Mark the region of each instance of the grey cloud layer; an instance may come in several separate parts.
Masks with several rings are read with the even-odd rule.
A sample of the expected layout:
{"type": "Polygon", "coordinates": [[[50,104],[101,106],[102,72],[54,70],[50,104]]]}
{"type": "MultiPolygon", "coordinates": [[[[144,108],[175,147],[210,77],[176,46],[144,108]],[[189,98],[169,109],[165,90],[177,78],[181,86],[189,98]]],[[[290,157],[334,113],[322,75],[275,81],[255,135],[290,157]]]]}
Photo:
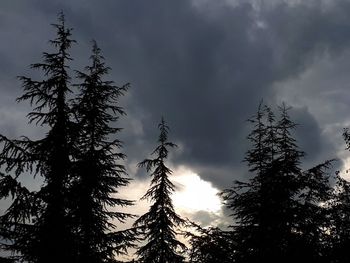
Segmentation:
{"type": "MultiPolygon", "coordinates": [[[[111,78],[118,83],[131,82],[132,88],[124,102],[130,117],[123,119],[123,137],[130,162],[140,161],[150,151],[157,135],[156,125],[163,114],[172,128],[171,137],[181,145],[181,154],[173,155],[173,163],[193,167],[203,177],[221,187],[226,186],[235,178],[243,178],[244,170],[241,160],[247,147],[245,137],[248,131],[245,120],[252,115],[261,99],[274,104],[278,99],[279,88],[276,84],[298,78],[311,65],[326,54],[332,58],[340,57],[347,49],[350,39],[350,2],[339,0],[336,4],[325,6],[319,1],[289,5],[282,1],[269,5],[254,6],[246,1],[238,1],[234,6],[218,1],[207,1],[197,5],[188,0],[170,1],[159,0],[149,1],[49,1],[37,0],[30,3],[22,1],[4,1],[0,6],[2,38],[0,45],[0,73],[1,93],[7,97],[20,94],[19,84],[13,77],[28,72],[26,68],[28,64],[38,61],[41,52],[47,49],[47,40],[54,36],[49,24],[55,21],[56,13],[61,10],[66,13],[68,24],[74,28],[74,36],[79,43],[72,51],[75,58],[73,67],[82,67],[87,63],[91,38],[95,38],[99,43],[112,70],[111,78]]],[[[302,127],[297,134],[303,150],[308,152],[307,164],[311,164],[324,158],[333,158],[337,149],[322,132],[324,125],[331,123],[319,123],[311,112],[318,112],[307,105],[298,105],[293,114],[302,127]]],[[[1,123],[0,132],[17,134],[15,123],[1,123]]],[[[1,98],[0,110],[6,113],[7,109],[13,103],[1,98]]],[[[283,98],[288,102],[288,96],[283,98]]]]}

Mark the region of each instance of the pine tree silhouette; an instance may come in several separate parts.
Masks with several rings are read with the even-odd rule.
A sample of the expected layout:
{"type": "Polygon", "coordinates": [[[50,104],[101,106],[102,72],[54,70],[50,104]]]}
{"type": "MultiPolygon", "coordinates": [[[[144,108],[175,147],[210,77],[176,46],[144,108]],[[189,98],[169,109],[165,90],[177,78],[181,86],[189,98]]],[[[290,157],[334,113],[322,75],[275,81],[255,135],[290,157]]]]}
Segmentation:
{"type": "Polygon", "coordinates": [[[250,121],[255,126],[248,137],[253,147],[247,152],[245,160],[254,176],[247,182],[236,181],[233,187],[222,192],[222,196],[226,204],[231,210],[236,223],[233,227],[234,240],[237,244],[235,255],[237,262],[294,262],[302,260],[311,261],[323,259],[321,252],[323,234],[326,219],[322,209],[319,204],[329,198],[329,185],[327,172],[332,161],[327,161],[306,171],[302,171],[300,159],[304,154],[298,147],[291,133],[296,126],[294,122],[290,120],[287,107],[283,104],[279,109],[281,117],[276,121],[271,109],[260,105],[257,114],[250,121]]]}
{"type": "Polygon", "coordinates": [[[190,246],[188,254],[188,262],[193,263],[229,263],[234,262],[234,255],[231,250],[234,250],[235,245],[232,241],[232,235],[231,231],[224,231],[217,227],[211,227],[203,228],[197,224],[192,222],[190,227],[195,229],[194,230],[186,231],[185,235],[189,240],[190,246]]]}
{"type": "Polygon", "coordinates": [[[52,53],[43,52],[43,63],[32,64],[32,68],[40,70],[44,73],[45,79],[40,81],[33,80],[27,77],[21,77],[25,92],[17,101],[27,100],[36,107],[28,115],[30,121],[48,128],[46,136],[42,140],[33,141],[26,137],[21,140],[10,140],[3,136],[1,137],[4,147],[0,157],[0,162],[7,172],[13,172],[16,177],[26,171],[32,172],[43,177],[45,183],[38,193],[30,193],[14,181],[10,176],[2,177],[8,183],[2,184],[2,198],[10,193],[14,195],[14,200],[10,208],[2,218],[3,233],[10,241],[9,249],[20,255],[23,260],[30,262],[72,262],[74,258],[74,244],[66,214],[67,201],[65,197],[71,168],[70,160],[71,150],[71,133],[70,108],[65,99],[70,92],[69,86],[70,78],[68,74],[69,67],[67,63],[71,60],[68,50],[75,41],[71,39],[71,29],[66,28],[64,16],[61,12],[57,24],[53,24],[57,32],[56,38],[50,42],[56,51],[52,53]]]}
{"type": "Polygon", "coordinates": [[[229,209],[233,212],[231,215],[235,220],[236,224],[232,226],[234,241],[237,245],[236,250],[233,252],[237,262],[259,262],[263,253],[263,240],[268,222],[268,218],[266,203],[269,186],[266,175],[273,160],[272,156],[276,150],[270,146],[274,143],[272,139],[276,137],[275,123],[266,122],[268,112],[270,121],[273,122],[274,118],[269,108],[260,103],[257,113],[253,117],[248,120],[253,126],[253,129],[247,138],[251,142],[252,148],[248,150],[244,159],[247,162],[249,169],[255,176],[247,182],[235,181],[233,187],[222,192],[221,196],[229,209]]]}
{"type": "Polygon", "coordinates": [[[348,250],[350,243],[350,204],[350,183],[344,179],[338,176],[335,189],[334,190],[334,198],[332,201],[331,213],[331,217],[333,224],[331,229],[332,239],[328,241],[332,244],[331,250],[332,249],[331,257],[333,261],[332,262],[342,263],[349,262],[350,256],[348,250]]]}
{"type": "Polygon", "coordinates": [[[285,200],[283,209],[284,211],[282,219],[285,220],[284,225],[284,229],[288,230],[286,238],[286,250],[291,262],[301,260],[323,262],[329,262],[327,258],[328,251],[324,243],[328,226],[327,209],[319,204],[329,201],[331,193],[331,188],[329,182],[329,171],[332,166],[333,160],[327,160],[307,170],[302,171],[300,158],[305,154],[299,150],[295,140],[291,133],[296,128],[296,124],[290,120],[287,107],[284,104],[279,107],[281,117],[277,125],[279,132],[278,140],[279,148],[279,154],[278,165],[282,178],[287,179],[282,181],[284,188],[287,188],[289,192],[288,196],[285,200]]]}
{"type": "Polygon", "coordinates": [[[121,115],[125,114],[124,110],[118,105],[120,97],[127,91],[129,83],[117,88],[112,81],[103,80],[110,70],[106,65],[100,49],[94,40],[91,58],[91,65],[85,68],[86,73],[78,71],[78,78],[83,82],[77,85],[80,91],[80,95],[75,101],[75,109],[78,120],[79,132],[75,147],[76,151],[74,155],[76,159],[73,170],[74,180],[71,191],[72,200],[76,200],[73,204],[71,211],[77,233],[77,239],[79,255],[78,262],[91,263],[113,262],[116,255],[126,252],[127,247],[132,245],[133,233],[129,231],[113,232],[115,226],[110,220],[123,222],[133,215],[110,210],[115,208],[133,205],[131,201],[115,197],[120,187],[128,185],[130,180],[126,176],[125,167],[119,162],[126,156],[116,150],[121,148],[123,143],[118,139],[110,140],[109,136],[118,134],[120,128],[111,127],[111,123],[115,123],[121,115]]]}
{"type": "Polygon", "coordinates": [[[159,125],[160,135],[158,140],[159,144],[152,153],[157,156],[153,159],[146,159],[139,163],[139,167],[146,167],[147,172],[152,171],[151,176],[152,176],[151,187],[141,199],[149,199],[153,202],[148,212],[140,217],[135,221],[134,226],[139,228],[144,234],[143,236],[146,243],[137,250],[137,254],[140,262],[149,263],[173,263],[184,262],[184,256],[179,253],[186,248],[184,244],[177,240],[175,228],[186,223],[180,216],[175,213],[170,194],[175,191],[175,187],[168,177],[173,172],[166,166],[165,161],[168,156],[168,149],[177,146],[173,143],[168,141],[168,133],[169,129],[163,118],[159,125]]]}
{"type": "MultiPolygon", "coordinates": [[[[331,254],[332,262],[341,263],[350,262],[350,254],[348,250],[350,243],[350,185],[349,181],[341,177],[340,172],[337,172],[336,181],[331,201],[330,212],[330,220],[333,223],[329,229],[331,229],[331,238],[327,241],[333,246],[331,247],[332,251],[331,254]]],[[[343,137],[345,141],[347,150],[350,150],[350,133],[348,128],[346,128],[343,133],[343,137]]],[[[347,169],[346,173],[350,172],[347,169]]]]}

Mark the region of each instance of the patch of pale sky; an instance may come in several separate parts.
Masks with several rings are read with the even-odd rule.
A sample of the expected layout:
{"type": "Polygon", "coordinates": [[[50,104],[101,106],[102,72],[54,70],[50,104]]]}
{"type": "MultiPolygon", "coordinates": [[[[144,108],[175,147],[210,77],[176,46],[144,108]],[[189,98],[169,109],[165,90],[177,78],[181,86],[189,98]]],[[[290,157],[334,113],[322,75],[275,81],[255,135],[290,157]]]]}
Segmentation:
{"type": "MultiPolygon", "coordinates": [[[[217,194],[219,193],[219,189],[215,188],[211,183],[200,178],[200,176],[185,166],[181,166],[176,168],[170,178],[176,187],[176,191],[172,196],[173,203],[176,211],[181,215],[181,212],[186,213],[186,217],[190,217],[197,212],[203,211],[217,215],[222,215],[222,204],[220,198],[217,194]]],[[[135,205],[122,210],[125,212],[140,215],[144,214],[149,209],[150,202],[144,200],[140,200],[150,186],[150,177],[144,180],[136,179],[132,181],[129,186],[122,189],[117,196],[128,199],[135,200],[135,205]]],[[[131,226],[129,221],[126,227],[131,226]]]]}
{"type": "Polygon", "coordinates": [[[195,212],[200,211],[205,211],[214,213],[218,214],[221,210],[221,201],[218,195],[219,191],[218,189],[214,187],[211,183],[204,180],[197,174],[184,166],[180,166],[174,173],[172,180],[179,189],[174,193],[173,198],[174,206],[182,210],[195,212]]]}
{"type": "MultiPolygon", "coordinates": [[[[176,211],[183,219],[187,218],[197,223],[203,223],[201,222],[196,222],[198,213],[205,217],[206,220],[211,222],[205,222],[205,226],[210,225],[218,225],[222,224],[223,214],[221,201],[218,195],[219,189],[215,188],[210,182],[204,180],[197,174],[185,166],[181,166],[174,169],[174,171],[170,178],[176,187],[176,191],[172,196],[173,203],[176,211]]],[[[124,187],[117,195],[118,197],[136,201],[135,205],[122,209],[123,212],[127,212],[139,216],[147,212],[151,203],[146,200],[140,200],[150,186],[150,178],[148,177],[144,180],[133,180],[128,187],[124,187]]],[[[124,224],[116,223],[119,229],[125,229],[131,227],[134,220],[129,220],[124,224]]],[[[130,255],[121,257],[123,259],[130,260],[133,256],[131,252],[130,255]]],[[[186,243],[186,241],[183,237],[179,237],[181,241],[186,243]]],[[[137,172],[134,168],[133,172],[137,172]]]]}

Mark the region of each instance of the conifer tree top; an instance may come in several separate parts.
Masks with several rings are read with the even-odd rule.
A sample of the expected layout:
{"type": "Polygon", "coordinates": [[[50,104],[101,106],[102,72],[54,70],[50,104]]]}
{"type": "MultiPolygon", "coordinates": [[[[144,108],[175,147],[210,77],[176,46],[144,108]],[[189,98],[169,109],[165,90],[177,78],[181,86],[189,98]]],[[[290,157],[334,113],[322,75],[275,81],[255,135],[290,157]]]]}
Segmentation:
{"type": "Polygon", "coordinates": [[[168,141],[168,134],[169,128],[163,118],[158,126],[160,133],[158,140],[159,144],[152,153],[156,157],[153,159],[147,159],[139,163],[139,167],[145,167],[148,172],[152,171],[151,174],[152,178],[151,182],[151,186],[142,198],[151,200],[153,202],[148,212],[137,219],[134,225],[140,228],[144,233],[144,238],[147,243],[138,249],[137,253],[142,262],[159,262],[163,263],[178,262],[182,262],[184,258],[179,252],[185,248],[184,244],[177,240],[177,233],[175,229],[186,222],[180,216],[175,213],[171,198],[171,194],[175,191],[175,187],[168,177],[173,171],[165,165],[165,161],[168,156],[168,148],[176,147],[176,144],[168,141]]]}

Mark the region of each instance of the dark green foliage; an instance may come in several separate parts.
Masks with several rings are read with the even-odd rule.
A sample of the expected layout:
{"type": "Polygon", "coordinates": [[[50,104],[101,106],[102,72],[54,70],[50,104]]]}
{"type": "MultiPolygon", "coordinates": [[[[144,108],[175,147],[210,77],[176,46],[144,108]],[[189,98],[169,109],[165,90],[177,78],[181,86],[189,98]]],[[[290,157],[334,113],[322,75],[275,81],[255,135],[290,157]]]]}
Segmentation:
{"type": "Polygon", "coordinates": [[[151,186],[143,197],[143,199],[148,199],[153,202],[148,212],[137,219],[134,226],[139,228],[143,234],[143,238],[146,243],[138,249],[137,253],[140,262],[147,263],[176,263],[184,261],[184,257],[180,253],[186,248],[184,244],[177,240],[175,228],[184,224],[186,222],[175,213],[171,198],[171,194],[175,191],[175,187],[168,177],[173,172],[166,166],[165,161],[168,156],[168,149],[177,146],[173,143],[169,142],[167,138],[169,129],[164,120],[159,124],[160,134],[158,141],[160,143],[152,153],[157,156],[153,159],[146,159],[139,164],[140,167],[146,167],[147,172],[152,171],[151,175],[152,177],[151,186]]]}
{"type": "MultiPolygon", "coordinates": [[[[43,63],[32,64],[32,68],[40,70],[44,73],[44,79],[40,81],[33,80],[27,77],[20,77],[24,87],[24,93],[17,101],[27,100],[35,107],[28,115],[29,121],[49,128],[45,138],[35,141],[25,138],[21,140],[9,140],[2,135],[1,140],[4,146],[0,158],[0,163],[7,172],[12,172],[16,177],[25,172],[30,172],[43,178],[44,184],[39,192],[30,194],[21,187],[13,188],[14,200],[12,206],[2,218],[3,227],[12,233],[9,237],[12,251],[21,255],[24,260],[36,262],[65,262],[72,261],[73,240],[68,225],[66,214],[66,190],[69,183],[71,144],[71,135],[70,109],[65,98],[70,93],[69,86],[70,78],[67,71],[69,68],[67,63],[71,58],[68,52],[74,40],[70,39],[71,30],[66,28],[63,14],[59,15],[59,23],[53,25],[57,31],[56,39],[49,41],[56,50],[52,53],[43,53],[43,63]],[[36,198],[39,209],[32,210],[31,198],[36,198]],[[18,218],[15,214],[23,214],[18,218]]],[[[9,189],[4,188],[5,192],[9,189]]]]}
{"type": "Polygon", "coordinates": [[[118,87],[111,81],[103,80],[109,71],[100,50],[94,41],[91,59],[91,65],[85,68],[86,73],[77,72],[78,78],[83,82],[77,86],[81,92],[76,100],[74,109],[76,113],[78,126],[78,135],[75,141],[75,161],[73,171],[74,180],[71,189],[71,199],[76,201],[72,202],[71,212],[77,234],[78,251],[79,255],[78,262],[87,263],[113,262],[115,255],[126,252],[127,247],[131,245],[133,239],[131,231],[113,232],[115,226],[111,220],[122,222],[131,217],[130,214],[114,211],[117,207],[129,206],[133,202],[115,197],[120,187],[128,185],[129,181],[126,177],[125,167],[118,162],[126,156],[118,151],[123,145],[119,139],[109,140],[110,135],[114,136],[121,130],[110,126],[117,121],[120,115],[125,115],[124,111],[118,104],[119,99],[127,89],[129,84],[118,87]]]}

